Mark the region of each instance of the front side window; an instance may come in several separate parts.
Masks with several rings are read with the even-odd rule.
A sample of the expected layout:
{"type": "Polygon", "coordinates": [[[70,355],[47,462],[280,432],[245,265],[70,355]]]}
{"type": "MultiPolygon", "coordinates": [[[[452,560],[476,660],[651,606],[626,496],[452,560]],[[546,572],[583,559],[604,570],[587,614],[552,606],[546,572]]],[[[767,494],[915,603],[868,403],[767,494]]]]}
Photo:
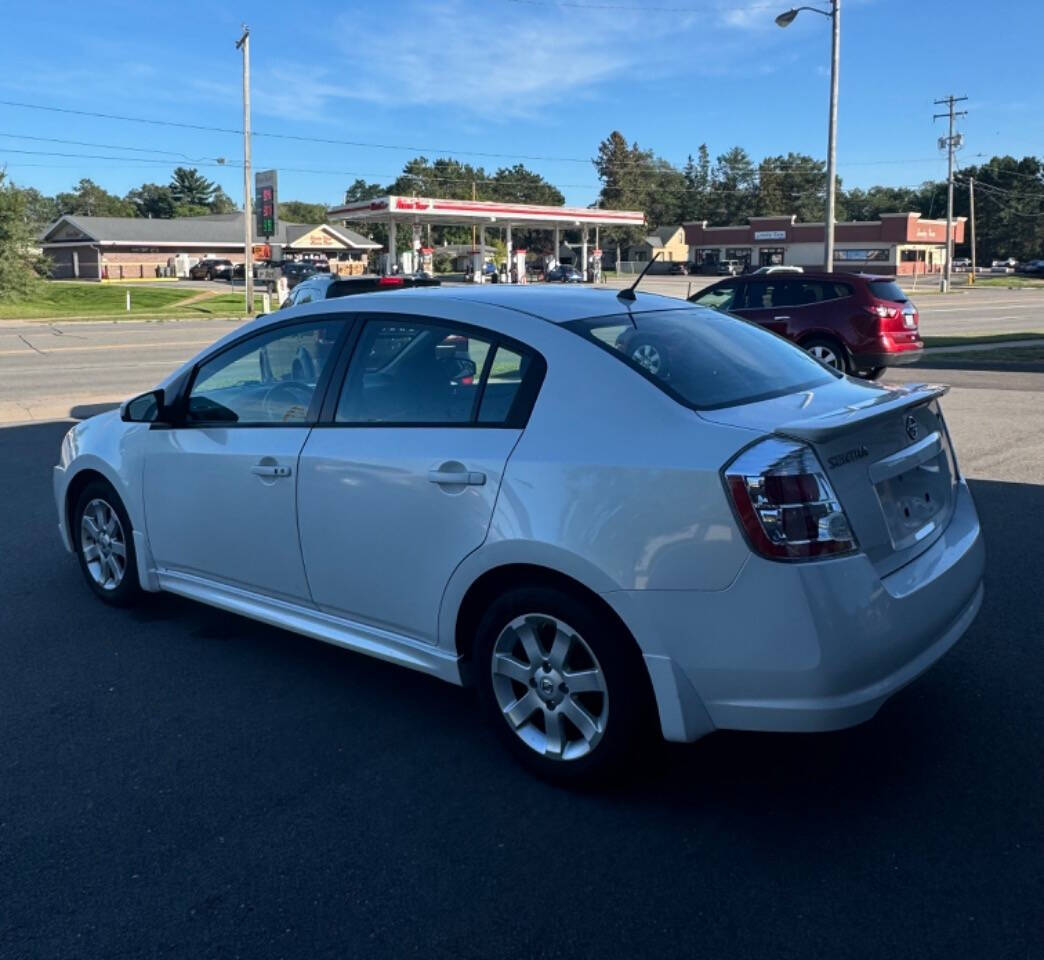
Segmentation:
{"type": "Polygon", "coordinates": [[[726,283],[709,289],[694,297],[693,302],[703,306],[724,311],[732,309],[736,304],[736,294],[740,285],[736,283],[726,283]]]}
{"type": "Polygon", "coordinates": [[[620,359],[681,403],[699,410],[742,404],[821,386],[837,378],[800,348],[754,325],[718,312],[694,308],[616,315],[570,322],[564,326],[620,359]]]}
{"type": "Polygon", "coordinates": [[[368,321],[356,346],[334,417],[340,423],[396,425],[465,425],[469,424],[510,425],[528,416],[528,410],[520,411],[519,401],[532,394],[533,377],[544,375],[534,354],[499,344],[495,335],[477,336],[471,332],[407,318],[368,321]]]}
{"type": "Polygon", "coordinates": [[[342,325],[334,320],[282,327],[257,335],[223,352],[200,366],[189,395],[187,415],[189,422],[255,424],[304,423],[320,377],[333,352],[342,325]]]}

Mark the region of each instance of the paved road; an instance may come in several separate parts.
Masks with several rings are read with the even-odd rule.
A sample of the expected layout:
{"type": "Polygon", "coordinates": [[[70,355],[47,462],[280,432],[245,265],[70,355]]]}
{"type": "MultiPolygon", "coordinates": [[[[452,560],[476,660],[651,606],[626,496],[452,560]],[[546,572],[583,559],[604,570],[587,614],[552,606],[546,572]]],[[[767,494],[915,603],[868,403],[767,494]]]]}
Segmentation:
{"type": "Polygon", "coordinates": [[[860,728],[825,736],[718,734],[696,745],[671,747],[613,793],[579,793],[553,789],[520,772],[481,725],[467,691],[173,597],[160,597],[133,612],[112,610],[93,600],[56,540],[49,472],[66,423],[0,426],[3,576],[0,580],[0,956],[7,958],[191,958],[495,957],[922,958],[1022,960],[1041,956],[1044,686],[1040,608],[1044,459],[1024,462],[995,436],[995,417],[976,425],[978,404],[1008,405],[1022,440],[1043,434],[1041,421],[1013,417],[1028,397],[1044,397],[1041,375],[974,372],[946,400],[950,422],[984,522],[989,554],[986,603],[968,635],[942,662],[860,728]]]}
{"type": "MultiPolygon", "coordinates": [[[[110,322],[92,321],[49,324],[36,321],[0,321],[0,423],[65,417],[88,406],[118,401],[151,388],[164,374],[234,327],[233,322],[220,320],[157,322],[128,321],[110,322]]],[[[917,299],[926,336],[977,332],[1044,332],[1044,291],[978,290],[940,298],[937,293],[917,299]]],[[[688,278],[656,277],[643,282],[651,291],[685,297],[688,278]]],[[[706,278],[693,278],[694,285],[706,278]]]]}

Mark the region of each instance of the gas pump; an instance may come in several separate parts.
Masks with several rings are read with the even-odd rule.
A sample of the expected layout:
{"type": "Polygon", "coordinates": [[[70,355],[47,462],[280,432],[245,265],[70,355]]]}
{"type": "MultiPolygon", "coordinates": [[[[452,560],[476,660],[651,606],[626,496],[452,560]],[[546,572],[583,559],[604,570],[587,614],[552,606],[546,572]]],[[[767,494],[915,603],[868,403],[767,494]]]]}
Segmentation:
{"type": "Polygon", "coordinates": [[[420,254],[419,270],[429,275],[434,273],[433,260],[434,248],[430,247],[421,247],[420,254]]]}
{"type": "Polygon", "coordinates": [[[603,251],[597,248],[593,250],[590,263],[591,265],[591,277],[593,282],[597,283],[601,282],[602,268],[602,255],[603,251]]]}
{"type": "Polygon", "coordinates": [[[522,249],[516,249],[512,251],[512,257],[511,272],[514,274],[515,282],[522,283],[526,283],[526,250],[522,249]]]}

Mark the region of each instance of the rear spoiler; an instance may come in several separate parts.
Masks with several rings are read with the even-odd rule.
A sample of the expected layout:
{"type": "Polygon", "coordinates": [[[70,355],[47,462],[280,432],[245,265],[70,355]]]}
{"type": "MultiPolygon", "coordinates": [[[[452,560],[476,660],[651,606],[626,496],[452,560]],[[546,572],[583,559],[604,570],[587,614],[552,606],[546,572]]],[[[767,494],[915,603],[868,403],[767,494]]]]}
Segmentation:
{"type": "Polygon", "coordinates": [[[885,392],[864,403],[849,405],[821,416],[794,421],[779,426],[775,432],[814,443],[825,442],[858,426],[863,426],[880,418],[893,415],[903,410],[928,403],[945,395],[950,386],[920,383],[896,387],[887,387],[885,392]]]}

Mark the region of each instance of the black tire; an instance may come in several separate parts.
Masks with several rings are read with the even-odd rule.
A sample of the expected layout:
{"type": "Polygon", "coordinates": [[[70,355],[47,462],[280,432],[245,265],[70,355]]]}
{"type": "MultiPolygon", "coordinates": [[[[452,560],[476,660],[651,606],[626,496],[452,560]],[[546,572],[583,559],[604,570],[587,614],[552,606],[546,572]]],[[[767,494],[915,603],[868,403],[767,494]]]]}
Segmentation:
{"type": "MultiPolygon", "coordinates": [[[[124,505],[114,489],[107,481],[99,479],[89,482],[80,493],[72,510],[71,523],[71,535],[81,571],[88,586],[101,600],[113,606],[126,607],[135,604],[140,598],[142,593],[137,571],[137,561],[133,538],[133,529],[124,505]],[[100,501],[110,508],[118,520],[118,541],[122,543],[124,551],[122,574],[117,584],[107,586],[99,582],[98,575],[92,571],[92,563],[98,566],[98,561],[88,559],[84,547],[84,515],[88,508],[100,501]]],[[[110,544],[117,540],[116,536],[110,534],[110,544]]],[[[118,555],[113,558],[118,563],[118,555]]]]}
{"type": "MultiPolygon", "coordinates": [[[[521,763],[536,774],[552,782],[571,784],[604,782],[623,774],[635,760],[637,748],[661,743],[647,671],[633,639],[616,620],[586,600],[556,587],[535,585],[513,589],[494,600],[478,625],[473,654],[478,693],[483,712],[506,746],[521,763]],[[588,669],[587,651],[593,653],[604,682],[605,694],[573,692],[569,697],[589,707],[593,700],[592,717],[603,706],[600,739],[584,754],[570,758],[552,758],[529,745],[508,719],[498,699],[492,667],[497,644],[508,625],[534,614],[533,622],[552,617],[570,628],[583,644],[572,643],[568,659],[573,669],[588,669]]],[[[587,748],[579,728],[572,725],[562,694],[553,710],[562,707],[563,743],[577,744],[580,750],[587,748]]],[[[540,707],[520,729],[540,734],[547,711],[540,707]]],[[[530,693],[522,681],[511,678],[512,696],[520,698],[530,693]]],[[[532,677],[528,682],[534,696],[541,694],[532,677]]],[[[554,645],[545,637],[541,642],[547,651],[554,645]]],[[[503,691],[505,682],[503,676],[496,678],[503,691]]],[[[536,674],[547,669],[546,661],[536,674]]],[[[566,679],[577,674],[563,673],[566,679]]]]}
{"type": "Polygon", "coordinates": [[[839,342],[829,337],[813,337],[802,342],[801,346],[810,354],[833,368],[843,373],[851,373],[852,371],[847,352],[839,342]],[[837,361],[833,363],[820,353],[827,353],[837,361]]]}
{"type": "Polygon", "coordinates": [[[881,378],[887,368],[885,367],[875,367],[856,371],[855,376],[870,381],[875,381],[881,378]]]}

